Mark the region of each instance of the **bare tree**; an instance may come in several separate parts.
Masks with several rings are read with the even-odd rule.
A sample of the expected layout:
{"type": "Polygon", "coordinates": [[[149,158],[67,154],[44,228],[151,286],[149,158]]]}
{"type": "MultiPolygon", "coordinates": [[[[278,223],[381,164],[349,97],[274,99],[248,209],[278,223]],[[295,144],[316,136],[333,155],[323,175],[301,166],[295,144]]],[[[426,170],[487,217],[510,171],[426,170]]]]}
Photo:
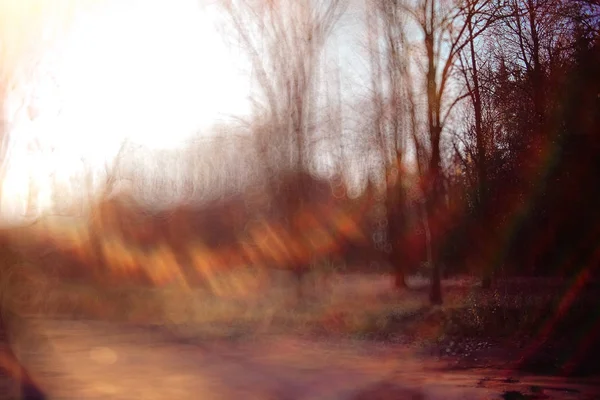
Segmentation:
{"type": "Polygon", "coordinates": [[[539,132],[542,128],[545,116],[544,105],[543,87],[545,78],[542,65],[543,57],[544,38],[551,41],[551,31],[543,32],[544,27],[549,28],[550,19],[555,13],[549,11],[558,5],[556,0],[513,0],[505,3],[505,11],[508,15],[503,24],[497,28],[501,36],[502,45],[512,55],[507,59],[516,64],[524,66],[526,72],[531,78],[531,99],[535,115],[534,120],[534,130],[539,132]]]}
{"type": "Polygon", "coordinates": [[[373,135],[370,139],[375,148],[383,170],[385,189],[385,208],[386,212],[384,224],[386,244],[383,250],[388,254],[390,263],[395,269],[395,288],[406,288],[406,258],[403,253],[406,216],[404,170],[407,137],[406,110],[407,103],[402,101],[406,93],[405,81],[408,59],[405,32],[405,20],[400,9],[390,2],[367,1],[368,46],[371,74],[371,113],[370,118],[372,126],[368,131],[373,135]]]}
{"type": "MultiPolygon", "coordinates": [[[[549,113],[552,107],[549,100],[550,76],[557,67],[564,65],[572,50],[572,37],[577,27],[589,26],[590,21],[594,20],[594,9],[591,2],[586,3],[579,1],[549,0],[510,0],[502,3],[500,9],[503,15],[502,23],[496,24],[494,30],[497,40],[498,54],[510,69],[522,71],[526,78],[521,88],[523,104],[531,108],[534,117],[527,121],[527,128],[529,132],[527,146],[531,151],[529,164],[534,164],[543,150],[533,142],[538,139],[542,142],[547,139],[551,130],[548,126],[552,117],[549,113]]],[[[594,21],[597,25],[597,14],[594,21]]]]}
{"type": "MultiPolygon", "coordinates": [[[[446,214],[443,198],[443,176],[441,150],[442,134],[452,110],[466,95],[459,93],[451,93],[450,88],[454,70],[458,56],[469,43],[487,29],[487,23],[478,26],[470,25],[474,29],[470,33],[468,21],[473,15],[482,13],[490,1],[486,0],[476,2],[467,0],[454,2],[431,0],[416,0],[403,2],[400,7],[410,15],[421,35],[420,42],[423,53],[422,77],[425,90],[427,131],[426,142],[428,150],[427,159],[427,168],[423,185],[427,201],[425,210],[431,232],[430,250],[433,258],[432,275],[432,283],[430,297],[431,303],[438,304],[442,302],[441,283],[441,267],[439,262],[440,240],[446,214]]],[[[423,151],[426,146],[419,146],[423,151]]]]}
{"type": "MultiPolygon", "coordinates": [[[[316,111],[321,57],[325,44],[335,25],[344,10],[344,1],[303,0],[298,2],[250,0],[229,0],[223,4],[243,48],[247,52],[256,79],[258,96],[254,100],[256,115],[264,122],[255,133],[257,151],[261,156],[272,193],[280,199],[281,216],[293,231],[292,214],[301,208],[309,190],[304,179],[287,179],[290,170],[301,174],[307,170],[311,148],[310,143],[318,133],[316,111]]],[[[301,262],[291,266],[298,279],[298,295],[302,295],[301,290],[303,277],[308,267],[301,262]]]]}
{"type": "MultiPolygon", "coordinates": [[[[467,98],[469,99],[474,119],[475,153],[474,157],[477,180],[475,199],[475,208],[479,225],[483,226],[488,219],[486,212],[488,205],[489,178],[487,154],[489,150],[488,139],[491,133],[491,126],[485,122],[482,88],[481,88],[480,65],[481,60],[477,53],[482,47],[476,35],[483,36],[484,30],[492,26],[493,22],[501,18],[500,10],[489,1],[471,0],[465,3],[466,45],[458,55],[460,73],[463,75],[467,98]]],[[[485,254],[486,246],[485,230],[478,231],[479,259],[482,270],[482,284],[483,288],[490,288],[492,281],[491,259],[485,254]]]]}

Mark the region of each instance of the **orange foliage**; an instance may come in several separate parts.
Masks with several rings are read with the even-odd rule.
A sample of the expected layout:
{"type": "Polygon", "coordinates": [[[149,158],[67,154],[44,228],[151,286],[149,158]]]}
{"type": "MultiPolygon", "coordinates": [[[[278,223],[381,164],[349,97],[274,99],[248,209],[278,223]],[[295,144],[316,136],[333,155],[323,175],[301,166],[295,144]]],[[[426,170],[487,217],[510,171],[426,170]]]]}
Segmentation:
{"type": "Polygon", "coordinates": [[[234,267],[248,265],[276,268],[294,268],[308,266],[314,258],[341,254],[345,241],[364,242],[370,237],[363,231],[365,216],[371,204],[363,198],[352,204],[346,200],[322,199],[304,204],[290,219],[288,223],[266,216],[253,223],[245,229],[240,229],[251,218],[243,199],[235,199],[221,206],[217,203],[205,210],[201,209],[179,208],[158,216],[149,216],[132,203],[114,198],[98,205],[87,227],[75,227],[63,228],[59,236],[53,235],[51,230],[47,230],[47,237],[54,238],[54,245],[63,255],[67,253],[86,264],[94,265],[95,252],[101,251],[105,265],[97,266],[103,269],[102,276],[108,275],[116,282],[142,277],[152,285],[160,286],[172,282],[185,282],[183,268],[189,267],[208,283],[212,282],[220,271],[234,267]]]}

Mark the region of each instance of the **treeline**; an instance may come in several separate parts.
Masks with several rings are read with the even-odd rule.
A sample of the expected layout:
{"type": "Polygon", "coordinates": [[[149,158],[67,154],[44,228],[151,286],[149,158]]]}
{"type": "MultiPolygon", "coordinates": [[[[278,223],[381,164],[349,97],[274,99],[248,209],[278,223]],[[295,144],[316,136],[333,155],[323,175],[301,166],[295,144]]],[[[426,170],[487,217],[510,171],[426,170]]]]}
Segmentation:
{"type": "Polygon", "coordinates": [[[481,39],[458,56],[458,70],[463,79],[467,101],[464,105],[465,125],[454,134],[448,167],[455,171],[447,176],[451,189],[448,193],[456,202],[465,202],[465,215],[454,222],[450,232],[447,253],[459,265],[471,264],[485,266],[485,284],[490,284],[491,274],[499,271],[512,274],[556,274],[567,276],[598,267],[600,260],[596,244],[600,228],[598,208],[600,188],[597,182],[600,170],[600,46],[598,7],[589,2],[524,1],[494,5],[498,17],[481,39]]]}
{"type": "MultiPolygon", "coordinates": [[[[432,303],[442,303],[442,274],[465,271],[479,275],[485,288],[500,274],[552,274],[571,275],[597,267],[600,262],[597,240],[600,236],[600,185],[596,184],[600,165],[600,4],[593,0],[366,0],[360,3],[337,0],[258,1],[230,0],[221,2],[221,31],[247,55],[253,81],[252,114],[226,129],[243,133],[236,145],[218,144],[205,153],[171,154],[172,161],[127,154],[125,145],[99,180],[92,172],[82,173],[83,191],[107,198],[128,168],[136,190],[146,198],[163,197],[207,202],[213,196],[244,192],[244,181],[259,179],[265,198],[277,200],[268,206],[276,225],[307,249],[312,248],[311,236],[293,219],[317,203],[311,199],[311,179],[287,179],[301,176],[340,177],[334,197],[352,199],[366,194],[372,203],[371,222],[363,227],[377,251],[394,267],[396,287],[406,287],[405,276],[421,264],[430,267],[432,303]],[[338,29],[346,27],[362,33],[359,48],[349,50],[368,72],[365,87],[350,87],[340,78],[348,67],[331,56],[344,38],[338,29]]],[[[208,242],[231,234],[206,233],[208,242]]],[[[206,223],[215,226],[228,217],[222,215],[206,223]]],[[[92,230],[90,242],[101,243],[92,230]]],[[[308,267],[295,265],[295,270],[306,271],[308,267]]],[[[231,208],[243,213],[241,204],[231,208]]]]}
{"type": "MultiPolygon", "coordinates": [[[[267,170],[284,162],[287,168],[306,169],[315,158],[314,139],[329,140],[328,156],[336,159],[338,169],[349,174],[350,166],[360,165],[376,181],[384,211],[375,229],[382,248],[395,268],[397,287],[405,286],[405,274],[422,261],[432,268],[431,302],[442,302],[441,278],[443,273],[466,271],[479,274],[485,287],[492,285],[494,276],[502,274],[573,274],[600,263],[596,243],[600,229],[597,207],[600,189],[596,183],[599,170],[600,66],[600,5],[594,1],[528,0],[464,0],[451,2],[434,0],[366,1],[363,8],[334,0],[306,1],[295,4],[230,1],[225,3],[233,31],[248,52],[259,88],[255,103],[261,124],[255,136],[267,170]],[[348,7],[359,7],[365,28],[363,47],[370,78],[367,93],[349,117],[341,83],[336,75],[320,76],[327,40],[348,7]],[[322,108],[323,81],[328,95],[322,108]],[[351,130],[347,121],[354,118],[351,130]]],[[[300,184],[290,198],[291,204],[303,196],[300,184]]]]}

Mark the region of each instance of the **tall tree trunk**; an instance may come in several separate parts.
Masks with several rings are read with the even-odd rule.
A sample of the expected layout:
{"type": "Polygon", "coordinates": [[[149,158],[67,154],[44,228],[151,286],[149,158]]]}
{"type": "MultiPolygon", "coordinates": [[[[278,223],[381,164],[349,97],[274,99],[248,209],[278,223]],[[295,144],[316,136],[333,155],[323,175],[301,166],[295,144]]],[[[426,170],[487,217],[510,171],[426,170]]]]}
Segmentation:
{"type": "Polygon", "coordinates": [[[388,256],[388,260],[394,271],[394,287],[397,289],[404,289],[408,287],[406,280],[406,258],[403,253],[403,248],[404,232],[401,225],[400,217],[397,210],[395,213],[388,213],[389,222],[388,237],[391,247],[388,256]]]}
{"type": "MultiPolygon", "coordinates": [[[[440,252],[441,230],[439,217],[441,204],[439,190],[436,186],[438,185],[435,181],[440,178],[434,175],[432,185],[434,185],[429,194],[426,204],[427,213],[426,218],[426,229],[428,232],[428,256],[431,268],[431,277],[430,300],[433,305],[443,304],[443,300],[441,288],[441,265],[440,252]]],[[[434,172],[434,174],[439,174],[439,172],[434,172]]]]}
{"type": "Polygon", "coordinates": [[[427,173],[426,190],[427,229],[429,230],[429,255],[432,271],[431,280],[430,300],[432,304],[442,304],[441,281],[441,269],[439,263],[439,247],[437,241],[439,240],[438,225],[435,221],[439,204],[441,177],[441,157],[440,150],[441,126],[441,102],[437,79],[437,69],[436,62],[437,58],[435,46],[436,22],[436,13],[435,2],[431,1],[428,5],[426,22],[424,26],[424,42],[427,59],[426,86],[427,106],[427,118],[429,133],[429,140],[431,147],[431,154],[427,173]]]}
{"type": "Polygon", "coordinates": [[[406,281],[406,257],[403,250],[406,233],[405,224],[405,197],[403,192],[401,174],[399,169],[396,182],[388,184],[386,200],[386,205],[388,222],[387,229],[387,237],[391,247],[388,256],[388,261],[392,267],[394,272],[394,287],[399,290],[408,288],[406,281]]]}
{"type": "Polygon", "coordinates": [[[482,275],[481,276],[483,288],[490,288],[492,284],[492,269],[491,260],[488,253],[489,238],[482,226],[487,225],[488,189],[487,162],[486,151],[487,147],[483,124],[483,115],[478,70],[478,66],[475,48],[473,24],[470,15],[467,19],[467,24],[471,69],[472,88],[470,88],[470,96],[473,107],[475,123],[477,170],[478,185],[476,195],[476,211],[477,215],[476,222],[479,226],[477,239],[479,268],[481,268],[482,275]]]}
{"type": "Polygon", "coordinates": [[[426,214],[426,229],[429,243],[428,250],[428,257],[432,269],[430,294],[429,297],[432,304],[437,305],[442,304],[443,300],[441,288],[441,277],[440,248],[439,244],[440,238],[440,233],[439,218],[436,217],[440,214],[439,207],[443,206],[441,199],[440,187],[441,175],[439,145],[438,141],[438,145],[433,148],[431,161],[429,170],[430,176],[430,188],[426,203],[427,216],[426,214]]]}

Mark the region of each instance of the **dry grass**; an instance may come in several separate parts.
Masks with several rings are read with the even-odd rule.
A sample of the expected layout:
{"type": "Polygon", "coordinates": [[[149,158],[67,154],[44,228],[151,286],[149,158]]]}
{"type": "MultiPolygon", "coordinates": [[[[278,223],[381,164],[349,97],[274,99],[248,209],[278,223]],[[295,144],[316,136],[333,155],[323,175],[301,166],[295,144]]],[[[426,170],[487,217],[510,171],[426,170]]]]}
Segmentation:
{"type": "MultiPolygon", "coordinates": [[[[187,336],[227,338],[268,333],[275,333],[342,336],[356,338],[388,338],[396,334],[433,335],[438,332],[425,332],[420,325],[416,327],[417,317],[430,315],[424,281],[414,280],[413,285],[417,290],[396,294],[391,288],[392,280],[386,275],[331,275],[326,278],[311,275],[304,284],[305,295],[301,300],[296,297],[296,287],[289,273],[277,272],[267,277],[249,269],[239,269],[212,279],[210,287],[194,289],[175,284],[168,287],[152,288],[136,286],[109,288],[90,285],[67,284],[29,265],[21,265],[12,268],[4,281],[5,307],[20,314],[41,314],[52,317],[112,320],[116,321],[164,325],[178,334],[187,336]]],[[[449,306],[460,303],[461,299],[456,296],[448,299],[449,306]]]]}
{"type": "Polygon", "coordinates": [[[3,312],[22,314],[42,314],[47,317],[74,319],[90,319],[157,326],[181,339],[192,340],[251,338],[262,335],[288,335],[322,338],[373,340],[398,343],[444,352],[451,348],[453,353],[467,355],[472,352],[464,346],[474,341],[518,348],[539,342],[531,368],[549,367],[560,368],[577,354],[581,357],[575,361],[592,372],[599,368],[585,356],[597,350],[597,345],[588,352],[579,345],[583,336],[589,342],[598,331],[599,309],[595,306],[597,295],[593,286],[578,293],[571,307],[559,312],[568,291],[564,284],[513,280],[502,282],[493,290],[481,290],[474,279],[464,278],[444,281],[444,306],[431,308],[428,299],[428,282],[420,277],[410,280],[411,290],[399,292],[392,290],[391,276],[370,274],[334,274],[325,279],[315,276],[305,282],[305,296],[298,300],[292,274],[280,272],[266,276],[263,271],[242,268],[215,276],[207,288],[190,288],[177,284],[160,288],[135,285],[115,287],[66,283],[30,265],[23,265],[4,272],[3,287],[3,312]],[[546,337],[539,337],[551,321],[546,337]]]}
{"type": "Polygon", "coordinates": [[[162,325],[184,336],[227,338],[268,333],[335,336],[367,339],[404,340],[412,342],[432,342],[451,336],[508,338],[533,334],[554,314],[565,290],[511,291],[502,286],[490,291],[480,290],[473,279],[465,278],[444,281],[445,302],[443,307],[429,307],[426,279],[415,278],[410,282],[412,290],[400,292],[392,291],[392,278],[384,275],[350,274],[334,274],[325,279],[313,276],[305,282],[303,299],[297,299],[295,286],[290,274],[279,272],[267,277],[255,270],[241,268],[214,278],[209,288],[191,288],[176,284],[161,288],[133,286],[114,287],[67,284],[42,273],[34,267],[25,265],[9,271],[4,280],[4,303],[6,308],[21,314],[33,313],[59,317],[108,320],[162,325]]]}
{"type": "Polygon", "coordinates": [[[210,287],[193,289],[178,285],[160,288],[151,288],[135,286],[112,288],[64,283],[30,265],[19,265],[10,269],[3,280],[4,286],[4,307],[20,314],[42,314],[48,316],[75,318],[86,318],[168,325],[179,331],[187,331],[191,333],[230,336],[239,331],[250,333],[281,331],[300,333],[326,332],[353,335],[365,333],[379,325],[385,324],[386,316],[405,313],[422,307],[422,296],[412,299],[402,299],[390,291],[391,279],[383,276],[348,276],[334,275],[325,283],[320,279],[309,279],[305,284],[306,297],[299,301],[296,296],[296,289],[290,276],[283,272],[273,273],[268,279],[249,269],[236,270],[212,280],[210,287]]]}

